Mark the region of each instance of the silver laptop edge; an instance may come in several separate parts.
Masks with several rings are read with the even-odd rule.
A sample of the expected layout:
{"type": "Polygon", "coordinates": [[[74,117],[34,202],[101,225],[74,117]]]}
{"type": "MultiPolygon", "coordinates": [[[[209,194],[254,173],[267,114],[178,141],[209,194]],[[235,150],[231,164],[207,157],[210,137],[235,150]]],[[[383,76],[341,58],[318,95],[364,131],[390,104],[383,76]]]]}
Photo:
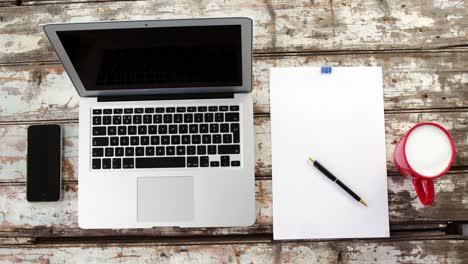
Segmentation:
{"type": "Polygon", "coordinates": [[[216,18],[212,19],[191,19],[65,24],[45,25],[44,30],[80,96],[79,124],[78,205],[78,222],[81,228],[147,228],[163,226],[200,227],[248,226],[254,224],[256,215],[255,204],[255,180],[253,100],[250,92],[252,88],[252,21],[247,18],[216,18]],[[104,90],[86,90],[81,80],[57,34],[62,31],[106,29],[208,26],[214,25],[241,25],[242,69],[242,84],[237,86],[202,87],[104,90]],[[92,169],[92,149],[93,109],[180,107],[197,107],[199,106],[239,106],[240,146],[241,152],[234,156],[240,159],[240,167],[210,167],[184,168],[120,169],[98,170],[92,169]],[[147,100],[132,100],[102,101],[97,98],[115,97],[132,98],[131,96],[149,96],[147,100]],[[200,94],[200,99],[182,99],[184,94],[200,94]],[[211,98],[208,94],[233,94],[230,97],[211,98]],[[153,98],[159,95],[172,95],[171,99],[160,100],[153,98]]]}

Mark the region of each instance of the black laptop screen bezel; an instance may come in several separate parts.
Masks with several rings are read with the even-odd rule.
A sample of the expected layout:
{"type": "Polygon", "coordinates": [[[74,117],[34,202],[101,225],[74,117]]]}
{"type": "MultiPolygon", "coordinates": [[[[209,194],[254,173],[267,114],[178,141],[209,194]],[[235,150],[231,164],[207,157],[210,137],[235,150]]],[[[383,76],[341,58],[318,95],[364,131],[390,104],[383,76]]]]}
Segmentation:
{"type": "Polygon", "coordinates": [[[137,95],[163,94],[210,93],[249,93],[252,89],[252,21],[248,18],[210,18],[206,19],[189,19],[167,20],[138,21],[118,22],[75,23],[71,24],[53,24],[44,26],[44,30],[52,45],[76,89],[81,97],[97,97],[114,96],[137,95]],[[242,71],[242,84],[238,86],[195,87],[173,88],[158,88],[105,90],[86,90],[62,44],[56,32],[83,30],[116,29],[125,29],[150,27],[175,27],[206,26],[216,26],[219,25],[241,25],[242,71]]]}

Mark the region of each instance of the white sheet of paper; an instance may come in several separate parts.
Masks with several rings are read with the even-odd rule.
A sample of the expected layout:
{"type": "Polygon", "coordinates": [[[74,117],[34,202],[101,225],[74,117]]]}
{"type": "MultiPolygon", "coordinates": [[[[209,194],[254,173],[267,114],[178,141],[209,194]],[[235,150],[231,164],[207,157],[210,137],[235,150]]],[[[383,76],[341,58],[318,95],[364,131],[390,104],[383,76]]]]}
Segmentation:
{"type": "Polygon", "coordinates": [[[320,66],[307,68],[271,68],[270,74],[273,186],[273,227],[274,239],[359,238],[378,237],[389,237],[389,232],[384,113],[382,72],[380,67],[333,67],[331,74],[321,74],[320,66]],[[312,166],[308,160],[308,156],[312,156],[367,202],[369,207],[365,207],[312,166]]]}

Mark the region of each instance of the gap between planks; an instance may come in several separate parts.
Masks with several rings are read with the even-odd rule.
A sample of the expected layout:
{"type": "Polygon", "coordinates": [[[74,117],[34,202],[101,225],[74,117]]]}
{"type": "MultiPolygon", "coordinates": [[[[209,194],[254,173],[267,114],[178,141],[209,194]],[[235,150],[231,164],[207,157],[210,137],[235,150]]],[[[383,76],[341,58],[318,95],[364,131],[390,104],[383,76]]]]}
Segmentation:
{"type": "MultiPolygon", "coordinates": [[[[286,51],[282,52],[264,51],[265,52],[253,50],[253,58],[273,58],[290,57],[313,56],[322,56],[327,55],[332,56],[355,55],[360,55],[365,54],[374,55],[391,54],[395,55],[404,54],[425,54],[429,55],[435,53],[445,53],[468,52],[468,44],[464,45],[458,45],[441,47],[436,49],[432,48],[408,49],[395,49],[373,50],[336,50],[314,51],[286,51]]],[[[62,63],[58,60],[38,60],[36,61],[23,61],[0,63],[0,66],[16,66],[39,65],[56,65],[62,63]]]]}

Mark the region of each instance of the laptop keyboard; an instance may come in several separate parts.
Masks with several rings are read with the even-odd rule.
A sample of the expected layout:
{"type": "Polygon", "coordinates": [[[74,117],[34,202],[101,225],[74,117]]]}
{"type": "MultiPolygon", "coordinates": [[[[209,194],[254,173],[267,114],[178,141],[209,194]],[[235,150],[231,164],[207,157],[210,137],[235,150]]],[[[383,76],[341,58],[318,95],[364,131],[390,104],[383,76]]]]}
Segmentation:
{"type": "Polygon", "coordinates": [[[238,105],[213,105],[209,106],[201,106],[114,108],[92,108],[92,146],[91,150],[92,162],[92,169],[98,170],[103,169],[173,168],[216,167],[241,167],[240,156],[240,117],[238,105]]]}

